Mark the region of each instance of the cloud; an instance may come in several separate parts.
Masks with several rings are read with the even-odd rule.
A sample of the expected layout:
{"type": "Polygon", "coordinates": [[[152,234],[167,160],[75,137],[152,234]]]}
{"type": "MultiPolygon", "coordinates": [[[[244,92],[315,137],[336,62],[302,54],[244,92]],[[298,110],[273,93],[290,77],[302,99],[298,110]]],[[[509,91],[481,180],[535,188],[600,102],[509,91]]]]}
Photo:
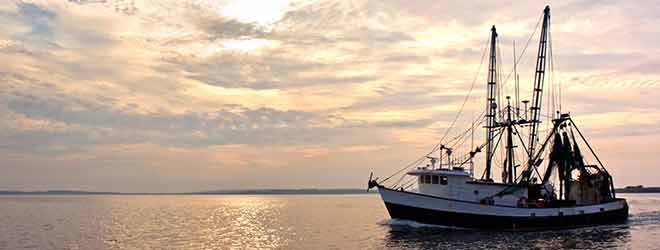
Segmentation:
{"type": "Polygon", "coordinates": [[[150,143],[183,147],[203,147],[213,145],[249,144],[258,145],[301,145],[318,143],[319,138],[323,138],[324,143],[339,145],[355,143],[372,143],[381,139],[366,137],[362,138],[353,136],[356,131],[367,128],[375,129],[374,134],[383,133],[377,130],[401,127],[422,127],[431,122],[430,119],[389,121],[374,121],[355,119],[348,119],[335,115],[294,110],[281,110],[265,107],[251,109],[238,104],[222,106],[213,111],[205,112],[188,111],[180,113],[166,112],[142,112],[137,104],[122,106],[117,98],[100,95],[88,99],[56,90],[54,84],[39,81],[18,75],[4,74],[3,82],[13,82],[15,86],[30,86],[25,88],[10,87],[11,90],[0,93],[4,100],[1,104],[6,108],[4,129],[5,133],[4,147],[19,150],[27,150],[34,149],[40,152],[68,150],[79,150],[88,146],[111,144],[131,144],[150,143]]]}
{"type": "Polygon", "coordinates": [[[53,38],[53,34],[52,27],[53,21],[57,18],[57,14],[55,12],[42,8],[37,5],[30,3],[18,3],[18,13],[23,23],[31,27],[31,29],[25,36],[35,39],[40,39],[49,40],[53,38]]]}
{"type": "Polygon", "coordinates": [[[195,13],[191,13],[192,17],[190,17],[195,25],[207,35],[209,40],[215,40],[231,38],[241,38],[264,37],[268,33],[255,24],[241,22],[224,17],[219,16],[211,12],[205,12],[201,10],[195,13]]]}
{"type": "MultiPolygon", "coordinates": [[[[288,176],[315,176],[320,172],[333,172],[335,179],[352,180],[345,185],[362,185],[354,173],[378,166],[392,170],[423,153],[443,135],[468,92],[472,93],[450,138],[464,129],[484,107],[486,63],[478,69],[490,26],[496,24],[500,33],[501,70],[504,75],[511,71],[513,40],[520,55],[544,7],[536,3],[501,2],[389,1],[293,1],[257,11],[250,4],[221,1],[71,1],[7,2],[0,5],[0,57],[11,63],[0,65],[0,155],[8,158],[12,174],[1,181],[22,176],[21,182],[44,181],[33,176],[47,162],[54,162],[66,173],[91,171],[96,163],[111,168],[128,165],[144,173],[134,179],[116,174],[114,182],[128,184],[131,180],[160,185],[146,180],[150,169],[165,169],[158,174],[173,181],[180,180],[182,189],[197,187],[193,180],[204,180],[206,187],[216,183],[210,177],[190,174],[182,165],[190,164],[203,173],[238,176],[234,187],[242,187],[258,181],[275,186],[288,183],[311,184],[288,176]],[[275,169],[263,175],[246,167],[263,166],[275,169]],[[159,151],[168,152],[167,160],[159,159],[159,151]]],[[[658,19],[654,3],[572,1],[552,3],[553,71],[549,71],[545,101],[552,100],[551,88],[562,84],[563,108],[585,118],[584,129],[609,140],[656,134],[658,107],[657,36],[653,35],[658,19]],[[634,120],[635,130],[618,124],[634,120]],[[644,114],[648,121],[636,118],[637,112],[644,114]]],[[[518,68],[523,100],[531,93],[537,34],[534,35],[518,68]]],[[[86,183],[73,175],[51,183],[86,183]]],[[[511,94],[511,81],[502,89],[511,94]]],[[[318,185],[332,186],[332,179],[318,185]]]]}

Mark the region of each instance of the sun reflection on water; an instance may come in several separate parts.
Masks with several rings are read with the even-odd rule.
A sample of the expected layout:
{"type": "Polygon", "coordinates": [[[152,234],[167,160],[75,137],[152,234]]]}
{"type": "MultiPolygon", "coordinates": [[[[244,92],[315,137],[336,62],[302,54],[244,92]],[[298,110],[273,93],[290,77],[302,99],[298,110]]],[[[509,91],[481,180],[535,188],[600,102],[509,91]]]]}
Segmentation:
{"type": "Polygon", "coordinates": [[[163,197],[143,197],[139,199],[111,202],[110,216],[108,221],[100,222],[104,227],[105,242],[109,249],[125,249],[135,247],[142,249],[283,249],[290,243],[285,236],[292,229],[279,226],[280,215],[287,206],[287,200],[273,196],[269,197],[259,196],[206,196],[184,197],[179,196],[165,202],[163,197]]]}
{"type": "Polygon", "coordinates": [[[218,217],[220,221],[214,219],[214,223],[226,224],[221,228],[225,233],[217,234],[210,232],[206,235],[211,238],[208,242],[219,242],[226,241],[220,245],[229,246],[235,249],[244,249],[248,248],[259,249],[276,249],[284,247],[289,243],[286,238],[280,237],[280,231],[276,230],[281,211],[286,208],[286,200],[278,199],[274,197],[251,196],[247,197],[243,196],[230,197],[231,201],[229,206],[223,206],[216,209],[215,212],[222,215],[218,217]],[[222,223],[228,219],[229,223],[222,223]]]}

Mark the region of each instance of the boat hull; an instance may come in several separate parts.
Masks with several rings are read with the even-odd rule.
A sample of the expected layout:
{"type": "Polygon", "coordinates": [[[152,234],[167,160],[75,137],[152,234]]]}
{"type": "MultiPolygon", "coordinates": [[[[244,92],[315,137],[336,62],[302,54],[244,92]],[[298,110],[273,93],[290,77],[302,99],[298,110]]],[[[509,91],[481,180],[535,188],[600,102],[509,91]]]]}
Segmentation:
{"type": "Polygon", "coordinates": [[[628,205],[624,199],[616,199],[609,202],[594,205],[557,208],[525,208],[479,204],[475,202],[447,199],[418,193],[395,190],[379,187],[379,192],[391,217],[395,219],[401,219],[410,220],[422,223],[465,228],[490,229],[524,230],[582,227],[592,225],[621,223],[626,221],[628,217],[628,205]]]}

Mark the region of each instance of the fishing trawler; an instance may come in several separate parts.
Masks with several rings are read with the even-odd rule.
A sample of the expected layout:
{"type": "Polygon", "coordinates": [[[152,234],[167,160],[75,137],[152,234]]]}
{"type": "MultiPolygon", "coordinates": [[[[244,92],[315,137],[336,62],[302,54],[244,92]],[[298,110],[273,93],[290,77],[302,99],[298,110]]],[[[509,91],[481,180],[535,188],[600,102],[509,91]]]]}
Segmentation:
{"type": "Polygon", "coordinates": [[[616,198],[613,179],[569,113],[556,112],[550,115],[545,136],[540,136],[541,110],[548,53],[553,54],[549,45],[550,9],[547,5],[540,20],[541,28],[532,93],[531,107],[527,108],[528,101],[518,102],[518,76],[514,73],[516,93],[513,106],[511,97],[506,97],[506,106],[500,107],[498,55],[498,36],[495,26],[492,27],[487,51],[489,55],[486,108],[477,120],[485,129],[486,141],[477,147],[471,146],[467,154],[456,157],[454,152],[465,139],[466,134],[474,134],[475,123],[463,133],[447,143],[440,143],[429,153],[386,178],[381,179],[369,177],[368,189],[377,188],[391,217],[423,223],[465,228],[494,229],[505,229],[509,230],[563,228],[622,222],[628,218],[628,206],[625,199],[616,198]],[[480,178],[474,177],[475,156],[485,154],[485,168],[480,178]],[[501,180],[497,181],[493,178],[496,167],[501,173],[501,180]],[[583,154],[581,148],[586,147],[589,154],[583,154]]]}

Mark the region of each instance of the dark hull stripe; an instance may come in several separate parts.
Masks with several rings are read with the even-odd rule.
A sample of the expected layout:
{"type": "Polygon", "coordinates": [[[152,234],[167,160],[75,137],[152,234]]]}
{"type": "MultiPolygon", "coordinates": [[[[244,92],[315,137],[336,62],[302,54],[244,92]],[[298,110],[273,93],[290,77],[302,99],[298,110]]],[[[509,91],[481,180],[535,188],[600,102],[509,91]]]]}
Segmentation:
{"type": "Polygon", "coordinates": [[[626,205],[620,209],[588,214],[565,216],[539,217],[515,217],[471,214],[452,212],[434,210],[403,205],[385,202],[388,212],[393,219],[401,219],[410,220],[422,223],[465,228],[494,229],[521,230],[563,228],[568,228],[592,225],[621,223],[626,221],[628,217],[628,206],[626,205]]]}

